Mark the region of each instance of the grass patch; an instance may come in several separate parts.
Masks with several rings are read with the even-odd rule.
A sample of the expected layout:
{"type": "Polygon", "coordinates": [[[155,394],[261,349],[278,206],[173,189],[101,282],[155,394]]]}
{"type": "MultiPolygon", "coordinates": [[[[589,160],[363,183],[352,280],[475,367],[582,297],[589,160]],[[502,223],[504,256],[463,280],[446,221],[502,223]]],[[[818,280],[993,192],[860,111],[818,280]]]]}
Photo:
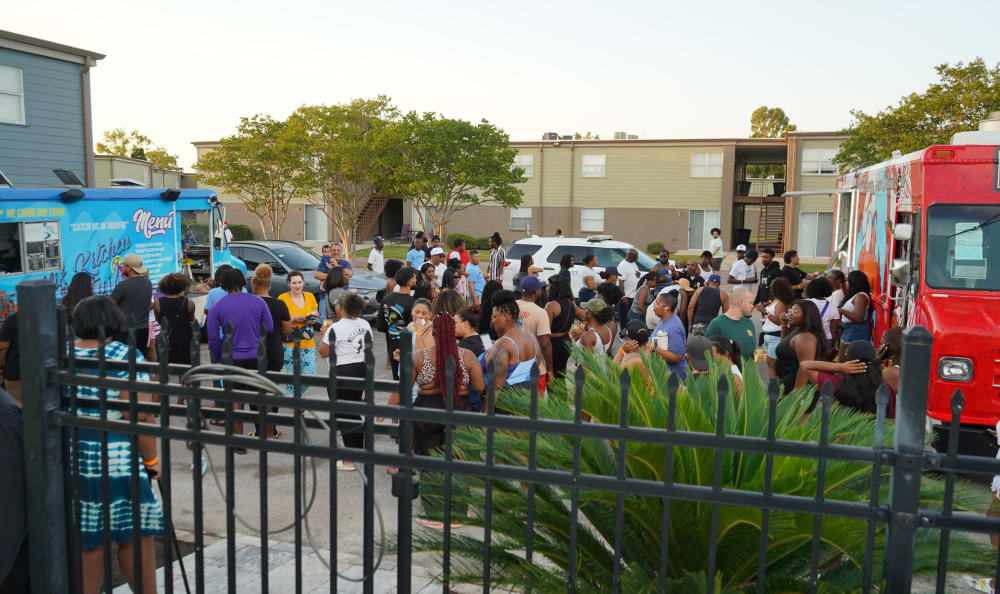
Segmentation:
{"type": "MultiPolygon", "coordinates": [[[[386,244],[383,249],[384,255],[386,259],[405,259],[408,250],[408,246],[402,245],[390,245],[386,244]]],[[[355,256],[367,258],[373,248],[366,248],[355,251],[355,256]]]]}
{"type": "Polygon", "coordinates": [[[810,264],[800,263],[798,267],[807,273],[817,272],[821,272],[825,271],[828,265],[826,264],[810,264]]]}

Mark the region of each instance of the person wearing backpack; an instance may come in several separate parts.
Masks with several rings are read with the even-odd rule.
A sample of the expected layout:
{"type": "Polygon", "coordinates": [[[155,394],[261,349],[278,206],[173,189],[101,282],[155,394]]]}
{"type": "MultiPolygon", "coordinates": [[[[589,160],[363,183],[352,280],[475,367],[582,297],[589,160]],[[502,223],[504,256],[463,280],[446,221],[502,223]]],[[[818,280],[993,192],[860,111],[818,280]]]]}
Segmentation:
{"type": "Polygon", "coordinates": [[[411,293],[417,279],[415,269],[411,267],[403,267],[396,272],[395,279],[398,290],[385,296],[381,303],[379,314],[376,320],[376,329],[386,334],[387,351],[390,352],[390,359],[394,381],[399,379],[399,362],[391,355],[399,346],[400,333],[405,329],[412,319],[412,310],[415,300],[411,293]]]}

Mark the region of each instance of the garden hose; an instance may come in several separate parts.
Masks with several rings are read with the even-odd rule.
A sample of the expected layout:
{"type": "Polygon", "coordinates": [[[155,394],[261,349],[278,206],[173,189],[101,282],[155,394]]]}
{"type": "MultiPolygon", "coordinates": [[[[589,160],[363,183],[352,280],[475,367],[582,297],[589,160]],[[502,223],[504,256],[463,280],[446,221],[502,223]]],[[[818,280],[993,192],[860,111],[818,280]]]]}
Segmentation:
{"type": "MultiPolygon", "coordinates": [[[[283,396],[284,392],[278,385],[269,379],[255,372],[229,365],[210,364],[193,367],[182,376],[181,383],[185,386],[199,385],[203,382],[227,381],[277,396],[283,396]]],[[[318,481],[316,460],[314,456],[309,456],[312,472],[312,487],[308,502],[303,492],[303,502],[305,506],[302,515],[281,529],[269,531],[269,534],[278,534],[293,529],[298,521],[303,521],[308,542],[314,554],[327,569],[331,567],[329,561],[322,556],[312,537],[308,516],[315,501],[318,481]]],[[[354,578],[337,573],[342,580],[353,582],[363,582],[373,576],[380,566],[383,559],[385,548],[385,528],[381,508],[376,500],[374,506],[378,521],[380,534],[378,555],[370,573],[354,578]]],[[[207,448],[203,448],[215,483],[222,499],[226,501],[226,495],[207,448]]],[[[234,509],[234,518],[250,531],[261,534],[260,528],[253,526],[234,509]]],[[[312,410],[306,411],[328,432],[333,432],[328,424],[312,410]]],[[[305,443],[310,444],[304,421],[300,416],[298,420],[305,443]]],[[[358,471],[363,483],[367,488],[367,478],[364,472],[358,471]]],[[[302,468],[302,481],[306,482],[306,469],[302,468]]],[[[330,472],[337,472],[332,467],[330,472]]]]}

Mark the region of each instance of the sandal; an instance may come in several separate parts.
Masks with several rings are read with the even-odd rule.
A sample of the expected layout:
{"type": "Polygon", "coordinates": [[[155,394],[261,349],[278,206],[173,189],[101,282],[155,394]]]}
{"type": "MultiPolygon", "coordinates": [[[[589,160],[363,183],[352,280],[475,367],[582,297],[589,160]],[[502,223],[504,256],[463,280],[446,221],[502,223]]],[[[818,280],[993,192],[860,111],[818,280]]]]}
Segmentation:
{"type": "Polygon", "coordinates": [[[209,421],[209,425],[224,427],[225,425],[225,421],[223,420],[217,419],[213,419],[209,421]]]}

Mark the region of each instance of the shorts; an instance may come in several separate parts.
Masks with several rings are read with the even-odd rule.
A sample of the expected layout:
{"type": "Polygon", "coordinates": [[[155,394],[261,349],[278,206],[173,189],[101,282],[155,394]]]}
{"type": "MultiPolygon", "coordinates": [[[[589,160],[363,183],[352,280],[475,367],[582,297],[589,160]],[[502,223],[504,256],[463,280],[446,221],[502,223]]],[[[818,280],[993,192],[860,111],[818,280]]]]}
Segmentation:
{"type": "Polygon", "coordinates": [[[840,341],[846,344],[860,340],[871,341],[871,332],[869,323],[867,321],[859,323],[848,323],[842,324],[843,332],[840,341]]]}
{"type": "Polygon", "coordinates": [[[723,258],[712,258],[711,265],[712,269],[717,272],[720,271],[723,258]]]}
{"type": "Polygon", "coordinates": [[[709,324],[705,323],[693,323],[690,328],[690,335],[699,336],[705,336],[705,333],[709,324]]]}
{"type": "Polygon", "coordinates": [[[768,358],[773,360],[777,358],[776,353],[776,348],[781,340],[780,336],[769,335],[765,334],[763,338],[764,347],[766,351],[768,358]]]}

